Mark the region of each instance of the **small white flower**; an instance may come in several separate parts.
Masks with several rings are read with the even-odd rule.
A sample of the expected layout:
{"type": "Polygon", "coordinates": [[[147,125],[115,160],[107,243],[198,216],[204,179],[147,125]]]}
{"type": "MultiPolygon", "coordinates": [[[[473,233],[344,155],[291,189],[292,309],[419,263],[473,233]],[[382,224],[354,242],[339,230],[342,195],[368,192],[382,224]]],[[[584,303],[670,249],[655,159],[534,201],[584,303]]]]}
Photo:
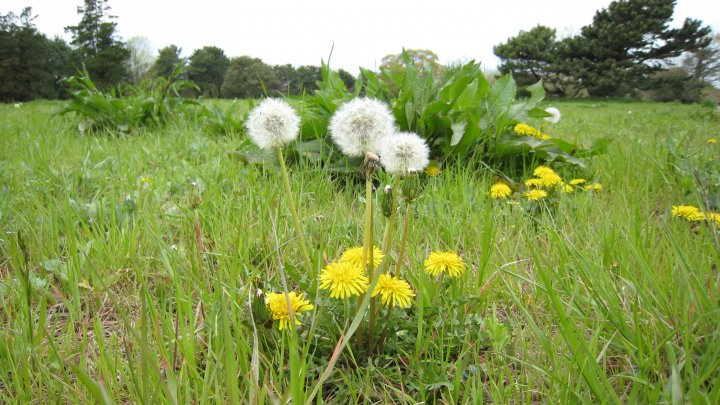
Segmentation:
{"type": "Polygon", "coordinates": [[[380,148],[381,157],[380,162],[387,172],[400,175],[404,175],[413,172],[421,172],[429,163],[429,155],[430,151],[426,142],[415,133],[401,132],[393,136],[384,138],[381,143],[380,148]]]}
{"type": "Polygon", "coordinates": [[[15,103],[14,105],[14,109],[15,107],[16,109],[21,107],[22,105],[22,103],[15,103]]]}
{"type": "Polygon", "coordinates": [[[343,105],[334,113],[329,126],[331,137],[345,155],[356,157],[362,157],[367,152],[377,152],[378,142],[383,138],[391,135],[395,132],[394,119],[387,106],[378,100],[365,98],[357,98],[343,105]]]}
{"type": "Polygon", "coordinates": [[[552,116],[548,117],[543,118],[549,122],[553,124],[554,124],[560,121],[561,117],[561,113],[560,112],[557,108],[553,107],[548,108],[544,110],[552,116]]]}
{"type": "Polygon", "coordinates": [[[246,122],[246,126],[251,140],[262,149],[270,149],[283,146],[296,139],[299,133],[299,129],[300,119],[294,109],[284,101],[268,98],[263,101],[251,111],[246,122]]]}

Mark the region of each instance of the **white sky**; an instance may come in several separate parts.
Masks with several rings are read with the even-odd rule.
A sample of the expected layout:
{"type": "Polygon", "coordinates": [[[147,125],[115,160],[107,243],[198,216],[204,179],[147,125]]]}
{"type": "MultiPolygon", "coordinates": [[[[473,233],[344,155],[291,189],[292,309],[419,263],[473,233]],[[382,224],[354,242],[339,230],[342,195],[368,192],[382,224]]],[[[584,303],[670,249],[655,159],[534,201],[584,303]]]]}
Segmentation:
{"type": "MultiPolygon", "coordinates": [[[[189,56],[193,50],[209,44],[219,47],[230,57],[245,55],[257,57],[270,64],[319,65],[321,58],[326,60],[334,43],[331,67],[345,69],[354,74],[358,72],[357,66],[376,69],[384,55],[399,53],[403,47],[410,49],[430,49],[438,55],[441,63],[473,59],[482,62],[486,68],[494,68],[498,62],[491,48],[522,30],[528,30],[540,23],[555,28],[561,36],[577,33],[581,27],[592,22],[595,11],[610,4],[611,0],[525,0],[484,2],[476,0],[383,0],[364,0],[357,3],[327,0],[281,0],[230,1],[212,0],[190,1],[148,0],[110,0],[111,14],[117,16],[118,33],[125,40],[134,36],[146,36],[155,50],[174,43],[183,49],[183,56],[189,56]]],[[[2,14],[12,11],[18,14],[24,6],[32,6],[38,29],[47,35],[71,39],[62,28],[79,23],[80,17],[76,10],[83,0],[4,0],[0,8],[2,14]]],[[[686,17],[701,19],[715,31],[720,30],[720,0],[678,0],[672,25],[679,26],[686,17]]]]}

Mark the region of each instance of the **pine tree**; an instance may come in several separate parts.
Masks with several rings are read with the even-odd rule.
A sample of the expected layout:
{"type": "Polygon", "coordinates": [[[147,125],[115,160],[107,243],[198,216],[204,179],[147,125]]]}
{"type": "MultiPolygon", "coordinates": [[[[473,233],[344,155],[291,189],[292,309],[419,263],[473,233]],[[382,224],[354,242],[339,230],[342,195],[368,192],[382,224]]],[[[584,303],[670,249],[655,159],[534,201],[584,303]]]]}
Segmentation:
{"type": "Polygon", "coordinates": [[[73,56],[72,61],[76,69],[85,68],[98,86],[107,88],[128,78],[128,61],[130,57],[130,52],[125,45],[116,35],[116,23],[111,21],[105,21],[106,16],[109,20],[115,17],[106,15],[110,8],[107,0],[85,0],[84,7],[77,7],[78,14],[83,15],[79,25],[65,27],[66,32],[72,33],[73,56]]]}

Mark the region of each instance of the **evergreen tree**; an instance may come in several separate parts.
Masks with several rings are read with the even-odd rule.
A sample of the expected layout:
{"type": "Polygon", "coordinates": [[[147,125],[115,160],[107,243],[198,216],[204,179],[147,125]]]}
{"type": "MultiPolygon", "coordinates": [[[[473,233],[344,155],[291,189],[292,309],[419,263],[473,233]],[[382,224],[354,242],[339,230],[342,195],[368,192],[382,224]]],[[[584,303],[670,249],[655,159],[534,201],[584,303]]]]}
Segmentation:
{"type": "Polygon", "coordinates": [[[538,25],[529,31],[521,31],[517,36],[509,38],[505,43],[495,46],[492,51],[502,60],[498,68],[503,75],[509,73],[513,75],[518,85],[525,86],[535,83],[542,79],[547,81],[548,77],[553,71],[554,65],[557,61],[558,46],[556,38],[556,30],[542,25],[538,25]]]}
{"type": "Polygon", "coordinates": [[[580,35],[565,40],[565,48],[560,57],[577,67],[572,73],[586,88],[590,95],[599,96],[620,96],[631,92],[635,89],[649,87],[653,81],[653,73],[664,69],[666,60],[680,56],[684,52],[700,49],[708,45],[710,29],[697,20],[687,18],[681,28],[671,29],[668,26],[674,12],[675,0],[627,0],[612,2],[607,8],[597,12],[591,25],[583,27],[580,35]]]}
{"type": "Polygon", "coordinates": [[[169,77],[177,65],[181,64],[184,66],[186,63],[185,59],[181,58],[181,49],[175,45],[170,45],[159,50],[158,55],[153,65],[150,70],[151,77],[169,77]]]}
{"type": "Polygon", "coordinates": [[[11,12],[5,15],[0,15],[0,78],[0,101],[24,101],[39,98],[57,98],[61,93],[57,81],[64,76],[67,69],[66,65],[69,48],[65,42],[60,39],[49,40],[46,36],[38,32],[33,23],[32,9],[28,7],[23,10],[19,16],[11,12]]]}
{"type": "MultiPolygon", "coordinates": [[[[104,21],[107,12],[111,8],[107,5],[108,0],[85,0],[84,7],[78,7],[77,11],[82,17],[78,25],[65,27],[66,32],[72,33],[73,39],[70,43],[74,46],[72,61],[76,69],[80,69],[84,66],[96,84],[102,87],[112,86],[129,77],[128,70],[128,61],[130,57],[130,52],[125,45],[115,34],[117,23],[109,21],[104,21]]],[[[108,15],[109,20],[115,18],[108,15]]]]}
{"type": "Polygon", "coordinates": [[[502,72],[512,72],[519,80],[528,82],[542,78],[548,91],[563,95],[584,91],[593,96],[620,96],[642,89],[652,87],[660,77],[656,73],[665,70],[671,60],[686,52],[692,52],[708,47],[710,30],[697,20],[686,19],[682,27],[674,29],[669,28],[675,5],[675,0],[617,0],[595,14],[592,25],[584,26],[579,35],[559,41],[555,38],[555,31],[539,25],[528,32],[524,32],[493,48],[502,61],[500,68],[502,72]]]}
{"type": "Polygon", "coordinates": [[[220,97],[222,85],[229,62],[229,60],[222,49],[214,46],[206,46],[202,48],[195,50],[191,56],[187,72],[189,79],[197,84],[200,88],[203,95],[215,98],[220,97]]]}

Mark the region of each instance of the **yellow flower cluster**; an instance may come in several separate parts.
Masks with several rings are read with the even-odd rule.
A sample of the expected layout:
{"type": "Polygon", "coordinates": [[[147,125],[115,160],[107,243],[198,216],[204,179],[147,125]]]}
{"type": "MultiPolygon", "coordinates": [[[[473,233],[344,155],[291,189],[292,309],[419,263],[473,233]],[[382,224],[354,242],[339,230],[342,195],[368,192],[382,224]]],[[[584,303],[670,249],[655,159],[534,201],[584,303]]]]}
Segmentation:
{"type": "MultiPolygon", "coordinates": [[[[558,187],[564,193],[571,193],[582,187],[583,190],[599,192],[603,189],[601,183],[586,184],[588,180],[581,178],[576,178],[571,180],[567,183],[552,169],[546,166],[538,166],[533,173],[536,177],[526,180],[525,185],[530,188],[542,188],[546,190],[552,190],[558,187]]],[[[524,195],[529,199],[536,200],[546,197],[548,193],[535,192],[543,190],[531,190],[524,195]]]]}
{"type": "Polygon", "coordinates": [[[424,264],[426,272],[432,276],[437,276],[446,273],[451,277],[458,277],[463,274],[466,269],[465,264],[460,256],[453,252],[445,251],[431,252],[429,256],[425,261],[424,264]]]}
{"type": "MultiPolygon", "coordinates": [[[[582,178],[577,178],[570,180],[567,184],[552,168],[545,166],[539,166],[533,171],[534,177],[523,182],[528,189],[523,195],[527,199],[533,201],[537,201],[547,197],[549,192],[558,189],[564,193],[572,193],[579,189],[590,191],[600,192],[603,188],[600,183],[587,184],[587,180],[582,178]]],[[[508,185],[501,181],[493,184],[490,189],[490,195],[492,199],[505,199],[511,196],[512,190],[508,185]]]]}
{"type": "Polygon", "coordinates": [[[551,138],[548,134],[543,133],[537,129],[528,125],[523,123],[515,124],[514,131],[517,135],[524,136],[529,136],[544,140],[547,140],[551,138]]]}
{"type": "Polygon", "coordinates": [[[694,206],[688,205],[680,205],[678,206],[672,206],[671,216],[675,217],[679,217],[686,220],[691,222],[700,221],[706,220],[710,222],[714,222],[718,226],[720,226],[720,213],[712,212],[704,213],[698,208],[694,206]]]}
{"type": "Polygon", "coordinates": [[[291,307],[294,315],[295,321],[297,326],[302,325],[298,319],[299,313],[312,310],[315,307],[309,301],[305,299],[303,294],[298,295],[296,292],[289,292],[287,297],[289,301],[286,297],[284,292],[278,293],[268,293],[266,296],[266,303],[274,319],[279,321],[278,326],[280,330],[289,329],[291,317],[290,316],[289,307],[291,307]]]}
{"type": "MultiPolygon", "coordinates": [[[[359,296],[367,291],[369,287],[369,280],[365,272],[367,267],[362,264],[369,263],[369,258],[363,263],[363,247],[356,247],[345,250],[338,262],[330,263],[321,271],[319,289],[330,290],[331,298],[345,299],[354,296],[359,296]]],[[[383,304],[405,308],[410,306],[411,298],[416,296],[408,282],[383,273],[379,278],[378,283],[372,293],[372,297],[380,295],[383,304]]],[[[373,269],[377,269],[385,255],[378,247],[373,246],[373,269]]]]}

